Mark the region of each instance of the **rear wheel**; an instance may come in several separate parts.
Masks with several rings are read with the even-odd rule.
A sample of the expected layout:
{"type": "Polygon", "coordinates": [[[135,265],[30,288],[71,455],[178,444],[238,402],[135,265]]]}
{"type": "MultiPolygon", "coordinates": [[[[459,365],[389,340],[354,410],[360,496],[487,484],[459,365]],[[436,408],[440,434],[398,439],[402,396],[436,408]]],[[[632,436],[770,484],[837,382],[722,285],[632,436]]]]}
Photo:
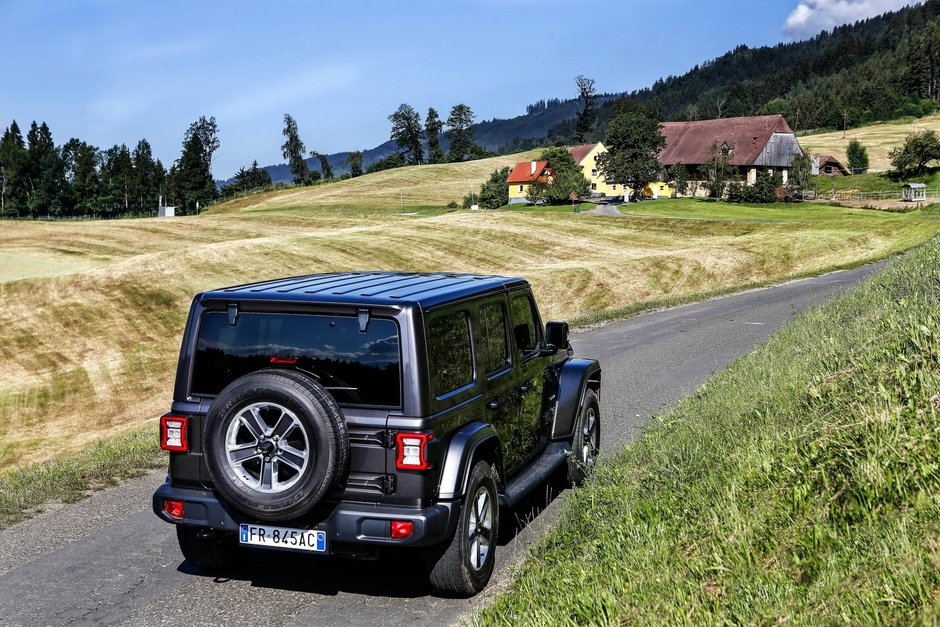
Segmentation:
{"type": "Polygon", "coordinates": [[[429,579],[434,591],[446,596],[469,597],[483,590],[491,577],[494,566],[499,517],[495,471],[488,462],[480,461],[473,467],[460,513],[460,520],[453,538],[443,551],[433,554],[429,579]]]}
{"type": "Polygon", "coordinates": [[[185,525],[177,525],[176,528],[179,547],[186,561],[200,570],[212,573],[230,570],[238,564],[238,547],[234,534],[218,534],[212,531],[185,525]]]}
{"type": "Polygon", "coordinates": [[[568,459],[568,479],[572,485],[582,485],[587,477],[593,469],[600,446],[600,416],[598,398],[596,393],[590,389],[585,391],[585,396],[582,409],[575,423],[572,441],[572,452],[568,459]]]}

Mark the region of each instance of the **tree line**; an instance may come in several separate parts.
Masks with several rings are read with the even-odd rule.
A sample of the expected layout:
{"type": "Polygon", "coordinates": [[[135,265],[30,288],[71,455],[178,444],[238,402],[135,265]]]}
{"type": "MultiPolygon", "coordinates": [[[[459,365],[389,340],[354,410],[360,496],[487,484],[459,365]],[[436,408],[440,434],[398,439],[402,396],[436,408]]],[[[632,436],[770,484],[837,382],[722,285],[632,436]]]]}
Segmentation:
{"type": "Polygon", "coordinates": [[[161,195],[169,206],[177,206],[182,214],[194,212],[217,197],[217,190],[211,174],[212,155],[219,148],[218,129],[215,119],[202,116],[190,125],[184,135],[180,158],[167,170],[160,160],[154,158],[150,143],[142,138],[133,149],[122,143],[103,150],[74,137],[58,147],[47,124],[33,121],[24,137],[17,122],[13,120],[0,137],[0,215],[16,217],[61,216],[114,216],[156,212],[161,195]]]}

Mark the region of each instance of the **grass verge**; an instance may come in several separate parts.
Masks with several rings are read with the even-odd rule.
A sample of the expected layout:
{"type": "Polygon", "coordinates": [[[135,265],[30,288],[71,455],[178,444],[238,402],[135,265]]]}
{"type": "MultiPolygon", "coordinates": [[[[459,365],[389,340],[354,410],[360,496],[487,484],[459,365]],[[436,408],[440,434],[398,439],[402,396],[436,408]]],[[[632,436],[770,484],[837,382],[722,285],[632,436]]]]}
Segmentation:
{"type": "Polygon", "coordinates": [[[41,506],[50,503],[71,503],[86,497],[96,490],[116,485],[119,481],[143,475],[147,470],[166,465],[166,455],[158,447],[155,427],[151,425],[123,436],[103,440],[79,452],[58,456],[46,461],[29,465],[0,474],[0,529],[38,513],[41,506]]]}
{"type": "Polygon", "coordinates": [[[537,547],[518,573],[511,590],[474,619],[478,623],[847,623],[932,623],[940,614],[940,432],[940,241],[933,240],[850,292],[799,317],[757,350],[733,364],[648,429],[641,439],[601,463],[588,486],[571,494],[557,528],[537,547]]]}

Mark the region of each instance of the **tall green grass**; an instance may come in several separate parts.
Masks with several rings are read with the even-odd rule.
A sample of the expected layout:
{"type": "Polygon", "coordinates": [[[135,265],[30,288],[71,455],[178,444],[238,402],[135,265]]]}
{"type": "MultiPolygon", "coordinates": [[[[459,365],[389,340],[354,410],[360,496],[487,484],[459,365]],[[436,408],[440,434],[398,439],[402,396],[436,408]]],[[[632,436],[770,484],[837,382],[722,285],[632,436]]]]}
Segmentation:
{"type": "Polygon", "coordinates": [[[510,591],[474,619],[479,623],[638,623],[642,624],[791,623],[937,623],[940,615],[940,241],[936,240],[898,259],[891,267],[852,291],[798,318],[757,350],[712,379],[692,397],[655,422],[637,442],[606,459],[586,487],[572,492],[560,523],[520,569],[510,591]]]}
{"type": "Polygon", "coordinates": [[[0,474],[0,528],[30,517],[50,502],[71,503],[83,499],[96,490],[116,485],[119,481],[143,475],[148,470],[166,465],[166,454],[159,449],[156,425],[151,424],[146,428],[140,429],[124,436],[106,439],[78,452],[59,456],[48,461],[36,463],[0,474]]]}

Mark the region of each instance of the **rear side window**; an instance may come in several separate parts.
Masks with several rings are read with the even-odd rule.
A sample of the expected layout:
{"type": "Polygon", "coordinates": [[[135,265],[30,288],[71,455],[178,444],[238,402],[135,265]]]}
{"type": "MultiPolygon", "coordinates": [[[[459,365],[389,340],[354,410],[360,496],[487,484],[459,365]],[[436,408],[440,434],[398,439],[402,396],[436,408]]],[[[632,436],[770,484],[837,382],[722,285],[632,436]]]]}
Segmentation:
{"type": "Polygon", "coordinates": [[[240,313],[234,326],[229,326],[228,313],[212,311],[203,315],[195,350],[191,390],[194,395],[213,396],[237,378],[261,369],[283,367],[307,372],[329,391],[340,404],[397,408],[401,406],[400,355],[398,326],[393,320],[376,318],[370,320],[365,332],[360,332],[357,317],[268,313],[240,313]]]}
{"type": "Polygon", "coordinates": [[[481,307],[479,311],[480,328],[479,330],[480,344],[478,348],[478,358],[480,362],[482,371],[488,374],[504,368],[510,363],[509,354],[506,319],[504,306],[499,303],[491,303],[481,307]]]}
{"type": "Polygon", "coordinates": [[[537,346],[539,338],[535,315],[531,299],[527,296],[517,296],[511,299],[511,310],[513,329],[513,335],[518,353],[524,356],[534,351],[537,346]]]}
{"type": "Polygon", "coordinates": [[[431,388],[434,396],[438,397],[463,387],[473,382],[473,365],[470,334],[469,313],[465,311],[459,311],[436,317],[430,321],[428,332],[428,351],[431,388]]]}

